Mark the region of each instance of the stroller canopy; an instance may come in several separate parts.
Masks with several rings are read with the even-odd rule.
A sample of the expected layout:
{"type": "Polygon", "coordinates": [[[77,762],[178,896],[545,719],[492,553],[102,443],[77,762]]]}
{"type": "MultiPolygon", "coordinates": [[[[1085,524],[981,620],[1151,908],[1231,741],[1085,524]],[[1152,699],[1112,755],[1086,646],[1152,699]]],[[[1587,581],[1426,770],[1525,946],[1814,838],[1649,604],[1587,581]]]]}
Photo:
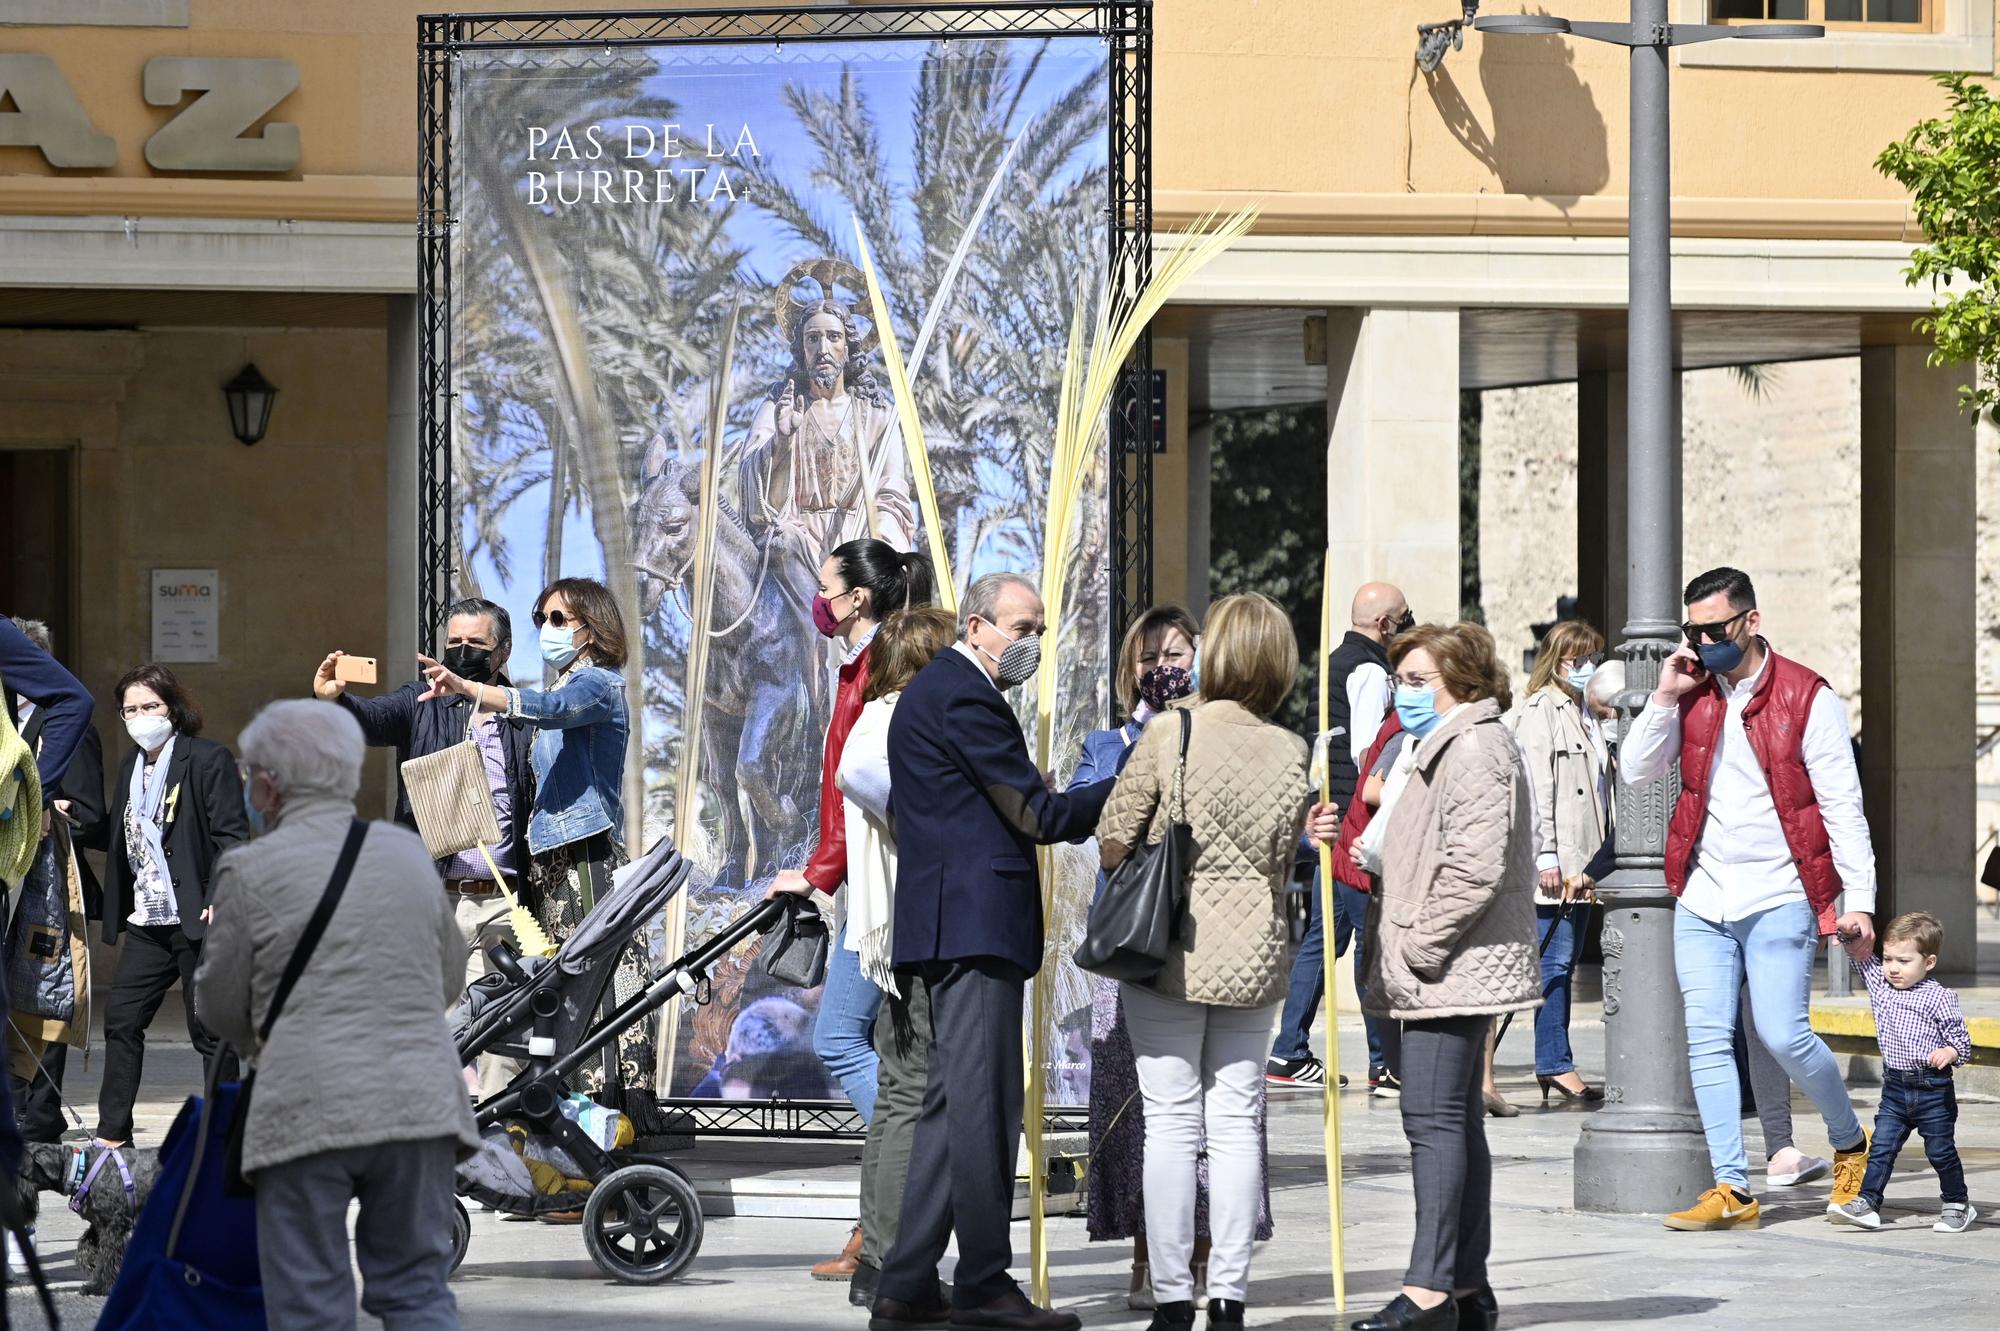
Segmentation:
{"type": "Polygon", "coordinates": [[[642,857],[614,871],[612,891],[600,898],[555,955],[554,962],[566,975],[580,974],[605,958],[617,956],[633,935],[661,913],[668,902],[684,885],[691,868],[668,837],[661,837],[642,857]]]}

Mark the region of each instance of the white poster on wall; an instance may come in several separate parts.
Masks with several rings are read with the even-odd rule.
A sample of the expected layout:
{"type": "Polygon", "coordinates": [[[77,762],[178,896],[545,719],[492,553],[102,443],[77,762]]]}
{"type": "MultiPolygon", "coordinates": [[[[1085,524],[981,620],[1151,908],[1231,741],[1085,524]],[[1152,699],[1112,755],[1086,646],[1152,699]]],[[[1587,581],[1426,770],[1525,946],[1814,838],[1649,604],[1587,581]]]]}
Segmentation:
{"type": "Polygon", "coordinates": [[[151,576],[151,659],[164,663],[215,663],[218,659],[219,598],[219,572],[213,569],[153,569],[151,576]]]}

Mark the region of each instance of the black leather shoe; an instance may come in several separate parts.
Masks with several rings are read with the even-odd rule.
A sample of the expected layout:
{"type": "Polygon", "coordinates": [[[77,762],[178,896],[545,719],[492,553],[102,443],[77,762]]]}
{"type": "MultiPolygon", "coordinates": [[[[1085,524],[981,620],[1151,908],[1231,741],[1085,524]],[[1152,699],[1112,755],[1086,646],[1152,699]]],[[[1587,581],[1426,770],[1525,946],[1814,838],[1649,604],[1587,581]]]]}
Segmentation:
{"type": "Polygon", "coordinates": [[[1246,1308],[1244,1303],[1237,1300],[1211,1299],[1208,1310],[1210,1331],[1241,1331],[1245,1323],[1246,1308]]]}
{"type": "Polygon", "coordinates": [[[1192,1331],[1196,1318],[1196,1308],[1192,1300],[1164,1302],[1157,1305],[1146,1331],[1192,1331]]]}
{"type": "Polygon", "coordinates": [[[1458,1316],[1458,1331],[1495,1331],[1498,1325],[1499,1305],[1489,1285],[1470,1295],[1460,1296],[1455,1299],[1458,1316]]]}
{"type": "Polygon", "coordinates": [[[993,1331],[1081,1331],[1082,1321],[1074,1314],[1041,1308],[1033,1303],[1018,1289],[1013,1289],[987,1303],[974,1307],[953,1307],[950,1314],[949,1325],[955,1328],[981,1328],[993,1331]]]}
{"type": "Polygon", "coordinates": [[[849,1283],[848,1300],[851,1306],[871,1309],[876,1299],[876,1292],[880,1274],[880,1269],[864,1262],[857,1262],[857,1267],[849,1283]]]}
{"type": "Polygon", "coordinates": [[[1419,1309],[1407,1296],[1400,1294],[1382,1310],[1373,1316],[1350,1323],[1351,1331],[1458,1331],[1459,1323],[1456,1302],[1449,1298],[1430,1310],[1419,1309]]]}
{"type": "Polygon", "coordinates": [[[947,1328],[954,1323],[949,1305],[941,1303],[914,1304],[886,1297],[878,1297],[874,1300],[868,1325],[869,1331],[914,1331],[947,1328]]]}

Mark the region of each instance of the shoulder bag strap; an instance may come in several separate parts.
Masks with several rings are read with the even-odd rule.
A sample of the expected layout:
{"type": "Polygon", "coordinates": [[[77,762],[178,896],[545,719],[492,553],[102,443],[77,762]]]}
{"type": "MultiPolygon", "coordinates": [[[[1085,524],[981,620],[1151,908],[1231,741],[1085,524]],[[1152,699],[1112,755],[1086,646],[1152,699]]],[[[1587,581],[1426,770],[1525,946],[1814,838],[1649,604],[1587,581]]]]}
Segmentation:
{"type": "Polygon", "coordinates": [[[1186,824],[1185,773],[1192,726],[1191,707],[1178,709],[1181,729],[1173,797],[1179,811],[1174,817],[1174,821],[1186,824]]]}
{"type": "Polygon", "coordinates": [[[351,826],[330,879],[290,958],[259,1030],[259,1048],[267,1040],[288,998],[320,940],[345,890],[368,830],[367,822],[356,819],[351,826]]]}

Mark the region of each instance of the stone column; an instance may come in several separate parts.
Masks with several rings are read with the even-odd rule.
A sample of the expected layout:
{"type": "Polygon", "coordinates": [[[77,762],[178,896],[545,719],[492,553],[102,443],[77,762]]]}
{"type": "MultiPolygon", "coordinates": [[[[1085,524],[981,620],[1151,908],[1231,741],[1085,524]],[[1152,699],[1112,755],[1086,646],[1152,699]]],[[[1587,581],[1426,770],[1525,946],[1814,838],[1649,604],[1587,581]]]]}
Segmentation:
{"type": "MultiPolygon", "coordinates": [[[[389,658],[382,665],[385,686],[415,675],[415,654],[441,645],[418,637],[419,538],[417,378],[418,332],[416,298],[394,294],[387,299],[387,406],[386,547],[387,593],[383,642],[389,658]]],[[[392,752],[376,757],[387,769],[388,816],[393,816],[397,783],[392,752]]]]}
{"type": "Polygon", "coordinates": [[[1862,777],[1880,884],[1878,927],[1896,912],[1927,910],[1944,924],[1946,940],[1940,971],[1970,974],[1975,966],[1975,729],[1976,435],[1974,418],[1958,409],[1958,390],[1972,381],[1964,367],[1929,368],[1923,345],[1865,348],[1861,361],[1861,553],[1862,777]]]}
{"type": "Polygon", "coordinates": [[[1453,622],[1459,608],[1459,312],[1455,309],[1333,309],[1328,316],[1328,527],[1336,629],[1344,629],[1347,605],[1356,586],[1371,580],[1388,580],[1401,587],[1420,621],[1453,622]]]}
{"type": "Polygon", "coordinates": [[[1621,370],[1579,373],[1578,382],[1577,425],[1578,457],[1577,490],[1577,553],[1579,614],[1614,642],[1628,617],[1626,515],[1626,374],[1621,370]]]}

